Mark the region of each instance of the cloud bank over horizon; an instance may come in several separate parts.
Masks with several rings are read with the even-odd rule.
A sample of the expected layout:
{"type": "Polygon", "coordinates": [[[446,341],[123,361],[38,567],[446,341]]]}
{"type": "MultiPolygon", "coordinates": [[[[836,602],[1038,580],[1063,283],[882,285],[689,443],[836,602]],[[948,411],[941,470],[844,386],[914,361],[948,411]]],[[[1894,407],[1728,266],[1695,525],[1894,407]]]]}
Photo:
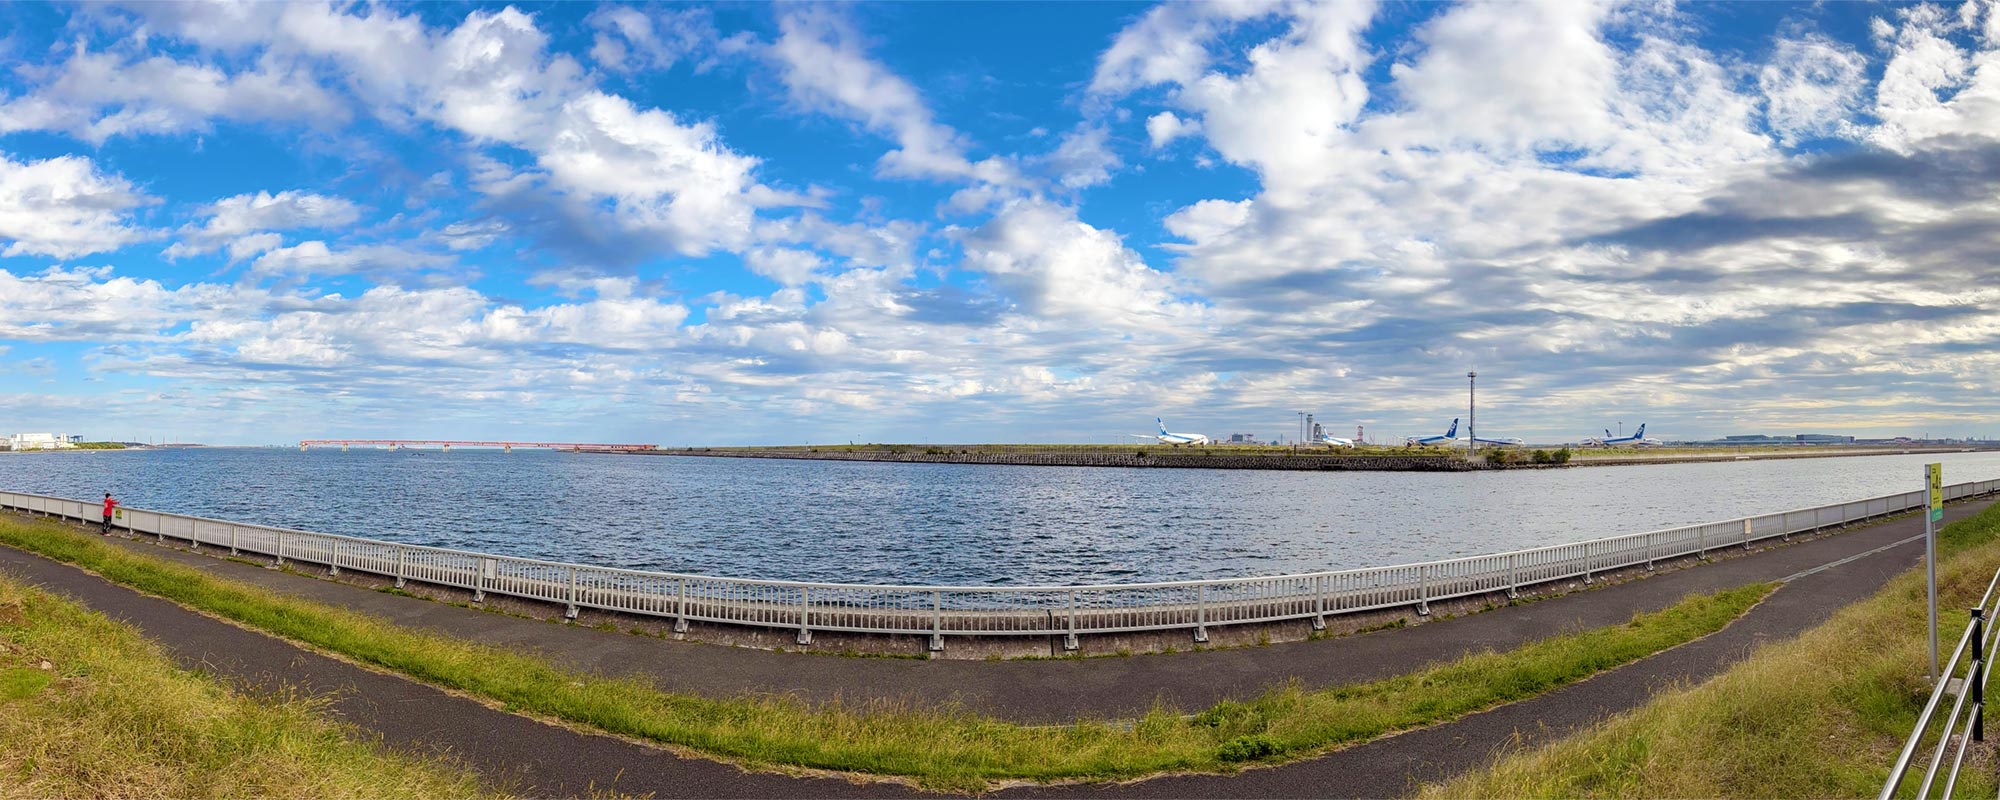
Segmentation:
{"type": "Polygon", "coordinates": [[[1151,5],[421,6],[243,2],[0,7],[0,284],[0,428],[242,444],[343,436],[488,437],[710,444],[876,441],[1122,441],[1164,415],[1176,430],[1280,435],[1306,410],[1337,432],[1363,424],[1376,439],[1437,432],[1465,407],[1465,372],[1480,371],[1480,434],[1568,442],[1623,422],[1671,439],[1752,433],[2000,435],[2000,0],[1915,5],[1405,4],[1242,0],[1151,5]]]}

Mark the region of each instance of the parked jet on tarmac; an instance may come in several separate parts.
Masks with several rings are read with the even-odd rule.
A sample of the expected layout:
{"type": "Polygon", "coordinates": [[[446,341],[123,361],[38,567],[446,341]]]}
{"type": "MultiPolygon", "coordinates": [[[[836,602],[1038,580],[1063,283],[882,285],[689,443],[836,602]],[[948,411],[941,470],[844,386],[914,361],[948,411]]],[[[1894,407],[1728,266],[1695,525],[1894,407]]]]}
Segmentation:
{"type": "Polygon", "coordinates": [[[1461,440],[1455,435],[1459,425],[1459,419],[1455,418],[1446,432],[1442,436],[1410,437],[1406,438],[1406,445],[1452,445],[1461,440]]]}
{"type": "Polygon", "coordinates": [[[1646,424],[1642,423],[1632,436],[1614,437],[1609,429],[1605,429],[1605,436],[1601,438],[1591,438],[1584,440],[1583,444],[1590,446],[1658,446],[1662,444],[1661,440],[1645,438],[1646,424]]]}
{"type": "Polygon", "coordinates": [[[1313,442],[1326,445],[1332,448],[1351,448],[1355,446],[1355,442],[1350,439],[1335,437],[1330,434],[1321,431],[1318,436],[1313,442]]]}
{"type": "Polygon", "coordinates": [[[1520,446],[1524,444],[1524,440],[1517,438],[1504,438],[1494,439],[1474,437],[1470,440],[1479,444],[1502,446],[1520,446]]]}
{"type": "Polygon", "coordinates": [[[1161,419],[1155,418],[1158,429],[1158,435],[1150,435],[1132,434],[1131,436],[1142,438],[1154,438],[1158,443],[1176,446],[1185,445],[1207,445],[1211,443],[1210,437],[1202,434],[1186,434],[1169,432],[1161,419]]]}

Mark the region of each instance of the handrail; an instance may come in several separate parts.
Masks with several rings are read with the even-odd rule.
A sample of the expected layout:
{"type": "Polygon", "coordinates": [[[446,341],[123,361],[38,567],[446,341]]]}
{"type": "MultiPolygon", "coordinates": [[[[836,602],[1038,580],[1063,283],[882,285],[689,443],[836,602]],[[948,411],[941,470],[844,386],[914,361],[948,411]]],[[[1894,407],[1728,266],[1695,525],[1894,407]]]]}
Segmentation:
{"type": "Polygon", "coordinates": [[[1941,663],[1934,687],[1896,759],[1878,796],[1878,800],[1891,800],[1907,778],[1913,761],[1937,718],[1936,713],[1946,695],[1951,694],[1954,681],[1959,686],[1951,709],[1945,716],[1915,797],[1927,798],[1955,737],[1957,744],[1941,797],[1951,798],[1970,743],[1984,739],[1983,704],[1991,674],[1989,666],[2000,646],[2000,637],[1995,637],[1990,623],[1994,615],[1995,588],[2000,585],[2000,569],[1996,571],[1978,605],[1970,607],[1971,618],[1949,658],[1941,663]]]}
{"type": "MultiPolygon", "coordinates": [[[[1924,504],[1923,492],[1915,491],[1708,523],[1482,555],[1384,566],[1279,575],[1120,584],[983,586],[839,583],[727,577],[606,567],[399,543],[125,507],[122,527],[130,531],[276,558],[391,577],[472,590],[477,601],[488,592],[562,604],[572,617],[579,607],[674,618],[677,631],[694,621],[796,629],[803,644],[814,630],[929,636],[932,649],[941,649],[946,635],[1062,635],[1072,649],[1077,635],[1184,629],[1206,642],[1208,627],[1307,619],[1319,630],[1328,616],[1402,607],[1427,615],[1429,602],[1503,592],[1511,598],[1524,588],[1603,573],[1733,547],[1748,547],[1756,541],[1837,527],[1909,511],[1924,504]]],[[[0,492],[0,506],[97,522],[97,507],[87,502],[27,493],[0,492]]],[[[2000,480],[1946,486],[1948,500],[1997,492],[2000,480]]]]}

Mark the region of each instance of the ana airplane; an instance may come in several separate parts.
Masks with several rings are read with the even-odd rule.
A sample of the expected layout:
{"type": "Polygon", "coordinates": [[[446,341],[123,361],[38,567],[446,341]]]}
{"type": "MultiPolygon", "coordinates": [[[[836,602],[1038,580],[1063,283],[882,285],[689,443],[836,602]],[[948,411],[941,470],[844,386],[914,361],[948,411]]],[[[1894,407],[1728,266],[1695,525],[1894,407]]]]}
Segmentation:
{"type": "Polygon", "coordinates": [[[1584,444],[1595,446],[1657,446],[1663,443],[1659,440],[1646,438],[1645,434],[1646,424],[1642,423],[1632,436],[1614,437],[1608,429],[1605,430],[1605,436],[1600,439],[1596,438],[1586,439],[1584,444]]]}
{"type": "Polygon", "coordinates": [[[1210,437],[1200,434],[1171,433],[1166,429],[1162,420],[1155,418],[1158,429],[1158,435],[1150,435],[1132,434],[1131,436],[1142,438],[1154,438],[1158,443],[1176,446],[1185,445],[1207,445],[1211,443],[1210,437]]]}
{"type": "Polygon", "coordinates": [[[1405,440],[1407,445],[1450,445],[1460,441],[1456,434],[1460,419],[1455,418],[1446,432],[1440,436],[1416,437],[1409,437],[1405,440]]]}
{"type": "Polygon", "coordinates": [[[1481,444],[1501,446],[1519,446],[1524,444],[1524,440],[1517,438],[1505,438],[1493,439],[1477,437],[1473,437],[1471,441],[1481,444]]]}
{"type": "Polygon", "coordinates": [[[1327,445],[1331,448],[1351,448],[1355,446],[1355,442],[1350,439],[1335,437],[1322,431],[1315,440],[1315,443],[1327,445]]]}

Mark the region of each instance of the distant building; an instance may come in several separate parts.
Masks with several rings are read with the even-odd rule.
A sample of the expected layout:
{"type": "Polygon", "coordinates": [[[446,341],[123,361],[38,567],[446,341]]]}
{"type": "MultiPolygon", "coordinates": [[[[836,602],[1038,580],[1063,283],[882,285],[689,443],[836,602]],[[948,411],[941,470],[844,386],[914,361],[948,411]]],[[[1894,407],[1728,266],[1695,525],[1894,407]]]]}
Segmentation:
{"type": "Polygon", "coordinates": [[[1851,444],[1857,442],[1854,436],[1823,434],[1797,434],[1788,436],[1757,435],[1733,435],[1713,440],[1691,442],[1688,444],[1706,446],[1787,446],[1810,445],[1851,444]]]}
{"type": "Polygon", "coordinates": [[[1236,433],[1230,435],[1228,442],[1234,444],[1256,444],[1258,443],[1254,434],[1246,433],[1236,433]]]}
{"type": "Polygon", "coordinates": [[[63,449],[73,447],[80,437],[74,438],[52,433],[20,433],[7,438],[12,450],[63,449]]]}

